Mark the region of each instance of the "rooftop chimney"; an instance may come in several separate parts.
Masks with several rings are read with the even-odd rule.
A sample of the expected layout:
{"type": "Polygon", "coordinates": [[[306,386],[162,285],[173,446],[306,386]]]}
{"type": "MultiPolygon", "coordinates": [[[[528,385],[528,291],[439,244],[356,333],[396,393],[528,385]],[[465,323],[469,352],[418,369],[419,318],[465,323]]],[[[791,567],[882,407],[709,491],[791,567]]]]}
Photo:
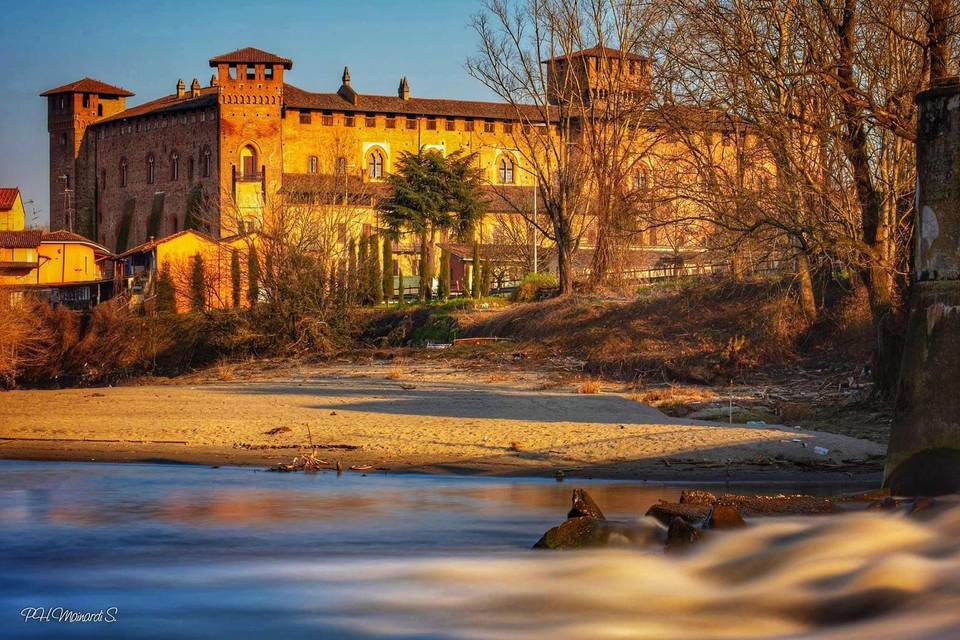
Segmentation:
{"type": "Polygon", "coordinates": [[[398,96],[403,100],[410,100],[410,87],[407,79],[404,75],[401,79],[398,90],[398,96]]]}
{"type": "Polygon", "coordinates": [[[358,95],[352,88],[349,68],[345,66],[342,78],[342,84],[337,94],[346,101],[354,105],[357,105],[358,95]]]}
{"type": "Polygon", "coordinates": [[[185,96],[185,92],[186,86],[184,81],[181,77],[178,81],[176,88],[176,94],[178,98],[182,98],[185,96]]]}
{"type": "Polygon", "coordinates": [[[195,98],[200,96],[201,86],[198,79],[194,78],[191,84],[191,98],[195,98]]]}

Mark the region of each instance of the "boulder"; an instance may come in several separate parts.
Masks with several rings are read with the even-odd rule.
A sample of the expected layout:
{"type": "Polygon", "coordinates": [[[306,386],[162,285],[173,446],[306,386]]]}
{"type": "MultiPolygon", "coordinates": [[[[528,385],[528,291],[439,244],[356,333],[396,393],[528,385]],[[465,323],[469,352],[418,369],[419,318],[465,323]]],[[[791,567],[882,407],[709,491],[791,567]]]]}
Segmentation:
{"type": "Polygon", "coordinates": [[[602,520],[606,519],[604,514],[594,501],[584,489],[574,489],[572,499],[572,506],[567,515],[568,518],[588,517],[602,520]]]}
{"type": "Polygon", "coordinates": [[[686,551],[700,540],[702,536],[701,530],[693,526],[683,518],[678,516],[672,519],[667,532],[667,537],[665,549],[666,553],[681,553],[686,551]]]}
{"type": "Polygon", "coordinates": [[[615,546],[643,546],[663,542],[663,528],[639,523],[635,525],[588,517],[575,517],[567,520],[562,524],[547,531],[533,547],[535,549],[549,549],[553,550],[599,548],[615,546]]]}
{"type": "Polygon", "coordinates": [[[649,508],[645,515],[654,517],[665,526],[670,526],[675,518],[681,518],[691,524],[700,524],[705,520],[712,507],[706,505],[683,503],[685,504],[671,503],[661,501],[649,508]]]}
{"type": "Polygon", "coordinates": [[[747,525],[739,511],[736,507],[728,505],[719,504],[713,507],[705,521],[705,528],[723,530],[741,528],[747,525]]]}

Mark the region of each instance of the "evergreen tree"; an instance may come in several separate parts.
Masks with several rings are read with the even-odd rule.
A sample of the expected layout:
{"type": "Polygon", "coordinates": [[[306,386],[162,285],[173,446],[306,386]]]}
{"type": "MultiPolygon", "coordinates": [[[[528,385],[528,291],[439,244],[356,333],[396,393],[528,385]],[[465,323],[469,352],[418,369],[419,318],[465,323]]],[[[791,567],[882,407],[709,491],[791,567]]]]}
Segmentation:
{"type": "Polygon", "coordinates": [[[383,245],[383,260],[382,283],[383,299],[388,302],[392,300],[395,292],[394,287],[393,265],[392,240],[390,237],[385,237],[383,245]]]}
{"type": "Polygon", "coordinates": [[[203,223],[203,211],[204,205],[203,188],[200,183],[196,183],[189,192],[187,198],[183,230],[201,230],[203,223]]]}
{"type": "Polygon", "coordinates": [[[351,237],[348,244],[347,268],[345,285],[346,287],[345,296],[347,304],[355,304],[357,296],[357,262],[356,239],[351,237]]]}
{"type": "Polygon", "coordinates": [[[232,306],[236,308],[240,306],[241,300],[241,271],[239,250],[235,249],[231,253],[231,274],[232,296],[232,306]]]}
{"type": "Polygon", "coordinates": [[[398,266],[398,278],[399,282],[398,293],[398,305],[402,307],[405,303],[405,295],[404,278],[402,270],[402,267],[398,266]]]}
{"type": "Polygon", "coordinates": [[[473,298],[479,299],[481,295],[481,271],[480,248],[479,240],[474,242],[471,276],[471,293],[473,298]]]}
{"type": "Polygon", "coordinates": [[[158,273],[155,287],[156,297],[156,307],[158,312],[165,313],[172,313],[176,311],[176,292],[170,270],[170,264],[165,260],[158,273]]]}
{"type": "Polygon", "coordinates": [[[358,271],[357,276],[357,301],[362,305],[369,304],[371,296],[368,290],[369,280],[369,245],[367,236],[361,236],[359,242],[358,250],[357,267],[358,271]]]}
{"type": "Polygon", "coordinates": [[[197,253],[193,257],[190,281],[191,304],[193,311],[204,311],[206,305],[204,260],[201,254],[197,253]]]}
{"type": "Polygon", "coordinates": [[[384,221],[395,235],[405,231],[414,233],[421,238],[420,282],[420,300],[428,300],[434,269],[433,250],[439,230],[450,230],[460,237],[465,237],[478,223],[484,212],[487,204],[481,193],[483,180],[482,173],[476,166],[476,155],[457,152],[445,157],[439,152],[422,150],[416,154],[402,153],[389,180],[392,192],[389,197],[380,201],[379,208],[384,221]]]}
{"type": "Polygon", "coordinates": [[[248,288],[247,293],[248,301],[252,307],[259,301],[259,290],[260,270],[258,253],[255,246],[251,244],[248,251],[247,258],[247,262],[248,288]]]}
{"type": "Polygon", "coordinates": [[[445,301],[449,299],[451,290],[450,283],[450,253],[445,249],[441,249],[439,284],[438,296],[445,301]]]}
{"type": "Polygon", "coordinates": [[[371,265],[369,277],[369,288],[372,292],[372,302],[377,305],[383,303],[383,290],[382,283],[383,279],[380,261],[380,239],[378,235],[374,235],[370,237],[370,261],[371,265]]]}

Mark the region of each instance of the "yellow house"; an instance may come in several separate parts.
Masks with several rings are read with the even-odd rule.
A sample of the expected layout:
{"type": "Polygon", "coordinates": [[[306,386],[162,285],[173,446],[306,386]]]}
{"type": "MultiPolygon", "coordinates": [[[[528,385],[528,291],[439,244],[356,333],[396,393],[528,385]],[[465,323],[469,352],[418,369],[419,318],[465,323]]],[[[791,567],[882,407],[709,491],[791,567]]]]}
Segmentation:
{"type": "Polygon", "coordinates": [[[0,187],[0,231],[18,231],[25,229],[25,215],[21,196],[18,188],[0,187]]]}
{"type": "Polygon", "coordinates": [[[201,258],[204,286],[204,308],[227,308],[235,306],[249,306],[246,291],[246,245],[241,238],[232,238],[219,241],[198,231],[185,230],[160,239],[153,239],[116,256],[125,289],[131,291],[132,302],[149,305],[156,296],[159,278],[168,276],[173,287],[176,312],[186,312],[194,309],[191,283],[197,257],[201,258]],[[241,271],[240,283],[235,283],[233,277],[233,261],[238,261],[241,271]]]}

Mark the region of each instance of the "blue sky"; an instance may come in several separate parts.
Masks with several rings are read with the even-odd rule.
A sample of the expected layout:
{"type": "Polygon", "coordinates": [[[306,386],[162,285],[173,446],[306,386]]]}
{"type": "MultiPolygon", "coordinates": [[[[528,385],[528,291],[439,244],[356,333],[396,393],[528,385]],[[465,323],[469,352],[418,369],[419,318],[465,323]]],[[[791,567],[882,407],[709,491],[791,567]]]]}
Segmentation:
{"type": "Polygon", "coordinates": [[[347,2],[338,0],[286,1],[153,1],[145,3],[109,0],[70,2],[44,0],[4,4],[4,34],[0,41],[2,100],[0,104],[0,186],[18,186],[39,213],[38,224],[48,223],[48,147],[45,100],[37,96],[42,91],[87,76],[127,88],[137,95],[127,101],[131,105],[172,93],[179,77],[189,84],[195,76],[206,86],[212,71],[206,62],[212,56],[250,45],[292,58],[295,65],[286,80],[307,90],[336,91],[344,65],[350,65],[353,86],[361,93],[392,94],[402,75],[407,75],[414,96],[468,99],[493,99],[488,90],[466,73],[463,63],[475,50],[477,41],[469,20],[480,8],[478,0],[436,0],[347,2]]]}

